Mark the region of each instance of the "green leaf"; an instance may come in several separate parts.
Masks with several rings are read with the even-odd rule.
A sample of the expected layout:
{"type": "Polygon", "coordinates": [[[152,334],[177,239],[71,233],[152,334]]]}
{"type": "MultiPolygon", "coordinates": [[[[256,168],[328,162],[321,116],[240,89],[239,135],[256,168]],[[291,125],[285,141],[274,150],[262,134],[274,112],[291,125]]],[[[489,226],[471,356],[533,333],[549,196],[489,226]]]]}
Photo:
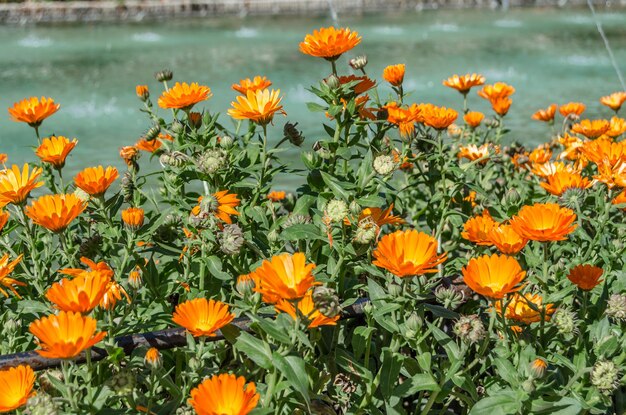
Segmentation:
{"type": "Polygon", "coordinates": [[[349,201],[350,195],[345,191],[349,188],[354,187],[350,184],[345,182],[341,182],[337,180],[332,176],[325,172],[320,171],[322,179],[336,197],[345,201],[349,201]]]}
{"type": "Polygon", "coordinates": [[[296,224],[289,227],[281,232],[281,238],[286,241],[303,240],[326,240],[326,236],[321,234],[320,229],[316,225],[312,224],[296,224]]]}
{"type": "Polygon", "coordinates": [[[395,388],[394,395],[404,397],[413,395],[418,392],[423,391],[439,391],[440,387],[435,380],[430,374],[420,373],[422,374],[417,374],[407,379],[400,385],[395,388]]]}
{"type": "Polygon", "coordinates": [[[272,338],[284,344],[289,345],[291,344],[291,339],[289,335],[285,330],[281,330],[282,328],[281,326],[276,324],[274,320],[260,319],[257,323],[260,329],[272,338]]]}
{"type": "Polygon", "coordinates": [[[319,104],[311,102],[307,102],[309,103],[306,103],[308,110],[312,112],[325,112],[327,108],[319,104]]]}
{"type": "Polygon", "coordinates": [[[380,377],[380,390],[386,401],[391,396],[394,389],[398,382],[399,375],[402,364],[403,358],[400,354],[392,352],[390,349],[384,349],[382,358],[383,358],[382,364],[379,375],[380,377]]]}
{"type": "Polygon", "coordinates": [[[470,411],[469,415],[509,415],[516,414],[522,409],[522,403],[519,394],[511,390],[503,390],[505,391],[500,391],[494,396],[490,396],[483,399],[476,403],[476,404],[470,411]]]}
{"type": "Polygon", "coordinates": [[[260,367],[268,370],[273,367],[272,359],[272,355],[268,345],[261,340],[245,332],[241,332],[235,344],[236,349],[254,362],[260,367]]]}
{"type": "Polygon", "coordinates": [[[282,373],[290,384],[292,386],[303,396],[308,405],[310,404],[309,389],[309,380],[304,360],[296,356],[287,356],[285,357],[274,351],[273,358],[275,367],[282,373]]]}
{"type": "Polygon", "coordinates": [[[206,258],[207,267],[209,272],[214,276],[219,279],[225,281],[229,281],[233,279],[231,275],[227,273],[222,271],[222,262],[217,256],[213,255],[206,258]]]}

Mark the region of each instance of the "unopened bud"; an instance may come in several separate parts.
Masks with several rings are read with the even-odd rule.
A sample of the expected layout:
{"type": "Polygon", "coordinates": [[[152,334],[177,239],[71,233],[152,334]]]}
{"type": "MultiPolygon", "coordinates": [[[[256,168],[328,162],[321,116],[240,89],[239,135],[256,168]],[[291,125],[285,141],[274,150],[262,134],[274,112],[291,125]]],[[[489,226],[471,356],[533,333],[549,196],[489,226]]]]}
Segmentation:
{"type": "Polygon", "coordinates": [[[578,332],[576,314],[570,310],[566,309],[558,309],[552,316],[551,322],[556,326],[559,333],[565,335],[569,335],[574,334],[578,332]]]}
{"type": "Polygon", "coordinates": [[[367,56],[363,55],[356,57],[352,59],[350,59],[349,64],[354,70],[363,70],[366,66],[368,62],[367,56]]]}
{"type": "Polygon", "coordinates": [[[288,122],[284,125],[283,132],[285,137],[287,137],[290,142],[294,145],[299,147],[303,143],[305,138],[302,134],[302,132],[297,129],[297,123],[292,123],[288,122]]]}
{"type": "Polygon", "coordinates": [[[461,316],[454,326],[453,331],[461,340],[469,344],[473,344],[478,342],[484,338],[486,334],[485,328],[480,318],[475,314],[473,315],[461,316]]]}
{"type": "Polygon", "coordinates": [[[384,176],[389,174],[393,172],[396,168],[396,164],[394,158],[390,155],[380,155],[374,159],[373,166],[374,170],[380,175],[384,176]]]}
{"type": "Polygon", "coordinates": [[[253,293],[253,289],[255,288],[255,283],[253,279],[250,274],[245,274],[239,276],[237,280],[235,288],[240,295],[245,296],[253,293]]]}
{"type": "Polygon", "coordinates": [[[158,349],[152,346],[146,353],[144,359],[144,363],[147,368],[154,370],[159,369],[162,365],[163,361],[162,356],[158,349]]]}
{"type": "Polygon", "coordinates": [[[330,89],[334,89],[338,88],[341,84],[340,80],[339,79],[336,75],[332,74],[331,75],[327,77],[324,81],[324,82],[330,89]]]}
{"type": "Polygon", "coordinates": [[[547,363],[544,359],[540,358],[536,358],[530,365],[530,371],[532,376],[537,379],[542,378],[545,374],[547,367],[547,363]]]}
{"type": "Polygon", "coordinates": [[[317,310],[323,315],[329,318],[333,318],[341,313],[341,305],[338,297],[333,289],[322,286],[318,286],[313,289],[312,298],[313,302],[317,310]]]}
{"type": "Polygon", "coordinates": [[[609,298],[607,302],[607,307],[604,313],[610,318],[617,321],[622,321],[626,320],[626,294],[612,294],[609,298]]]}
{"type": "Polygon", "coordinates": [[[593,368],[591,374],[591,383],[598,388],[601,393],[608,395],[612,393],[618,386],[619,370],[612,361],[601,360],[596,363],[593,368]]]}
{"type": "Polygon", "coordinates": [[[222,252],[228,255],[234,255],[238,253],[245,242],[241,228],[236,224],[228,224],[224,226],[222,231],[218,238],[220,244],[220,248],[222,252]]]}
{"type": "Polygon", "coordinates": [[[230,136],[227,135],[220,138],[219,143],[220,147],[225,148],[223,149],[228,149],[232,147],[234,143],[234,139],[230,136]]]}
{"type": "Polygon", "coordinates": [[[268,241],[272,243],[278,242],[280,239],[280,234],[278,230],[276,229],[272,229],[267,235],[268,241]]]}
{"type": "Polygon", "coordinates": [[[160,71],[159,71],[154,74],[155,79],[159,82],[163,82],[170,81],[173,77],[173,73],[171,70],[165,69],[160,71]]]}
{"type": "Polygon", "coordinates": [[[348,215],[348,207],[346,203],[342,200],[336,199],[331,199],[327,204],[325,209],[325,213],[332,222],[342,222],[348,215]]]}

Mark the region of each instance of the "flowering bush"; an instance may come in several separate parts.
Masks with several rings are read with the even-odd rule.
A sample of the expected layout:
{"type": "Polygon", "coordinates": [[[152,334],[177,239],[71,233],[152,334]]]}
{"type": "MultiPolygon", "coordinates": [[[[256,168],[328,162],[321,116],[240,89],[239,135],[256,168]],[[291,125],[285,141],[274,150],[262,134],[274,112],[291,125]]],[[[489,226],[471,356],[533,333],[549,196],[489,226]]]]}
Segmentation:
{"type": "Polygon", "coordinates": [[[537,111],[531,118],[546,123],[548,141],[532,149],[516,143],[501,144],[515,88],[500,82],[488,85],[481,74],[454,75],[442,83],[459,97],[461,112],[427,103],[415,104],[403,86],[405,65],[390,65],[377,82],[366,70],[366,57],[350,59],[351,72],[339,59],[362,41],[357,32],[325,27],[306,36],[299,49],[330,69],[330,75],[310,89],[317,99],[309,105],[328,133],[300,155],[306,169],[296,171],[280,157],[286,145],[302,146],[306,135],[292,121],[277,129],[284,114],[281,92],[265,76],[246,79],[233,86],[235,98],[226,118],[203,106],[211,96],[211,88],[195,83],[170,83],[173,76],[168,70],[155,74],[163,86],[155,108],[150,88],[138,85],[136,93],[151,124],[141,140],[120,150],[127,171],[101,166],[86,168],[71,180],[63,175],[66,159],[78,142],[61,136],[45,137],[45,119],[62,108],[50,98],[28,98],[9,109],[12,119],[34,128],[37,162],[9,164],[3,154],[0,178],[1,229],[0,290],[2,296],[0,354],[36,350],[39,365],[60,367],[35,372],[21,354],[0,360],[0,412],[16,410],[31,414],[85,413],[214,414],[469,414],[624,413],[625,334],[626,200],[626,121],[618,116],[626,92],[618,92],[600,99],[615,115],[599,120],[581,119],[586,105],[574,102],[537,111]],[[119,336],[176,328],[186,334],[178,343],[151,337],[155,347],[126,348],[119,336]],[[302,177],[301,185],[294,193],[277,190],[273,181],[279,172],[302,177]],[[476,99],[487,99],[495,112],[490,116],[470,109],[476,99]],[[140,155],[161,166],[157,173],[141,174],[140,155]],[[391,88],[378,90],[379,81],[391,88]]]}

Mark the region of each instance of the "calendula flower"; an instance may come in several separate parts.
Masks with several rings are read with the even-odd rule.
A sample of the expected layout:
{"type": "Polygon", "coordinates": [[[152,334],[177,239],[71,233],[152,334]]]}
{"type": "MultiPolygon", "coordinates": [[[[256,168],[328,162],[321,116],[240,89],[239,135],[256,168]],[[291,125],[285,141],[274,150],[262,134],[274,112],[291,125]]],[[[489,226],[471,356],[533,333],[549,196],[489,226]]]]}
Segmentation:
{"type": "Polygon", "coordinates": [[[484,209],[482,215],[473,217],[467,220],[464,225],[464,231],[460,233],[464,239],[482,246],[491,246],[493,243],[489,235],[492,229],[498,226],[498,224],[491,216],[488,210],[484,209]]]}
{"type": "Polygon", "coordinates": [[[346,76],[342,76],[338,77],[340,85],[353,84],[351,88],[354,94],[358,95],[362,94],[366,92],[375,86],[376,82],[365,75],[361,76],[351,75],[346,76]]]}
{"type": "Polygon", "coordinates": [[[288,252],[273,256],[270,260],[264,260],[261,265],[253,273],[255,281],[258,281],[254,291],[261,293],[263,297],[263,301],[269,303],[276,303],[281,300],[295,300],[303,298],[308,290],[312,287],[319,284],[312,275],[312,271],[315,267],[314,263],[307,264],[305,255],[302,253],[289,254],[288,252]]]}
{"type": "Polygon", "coordinates": [[[481,159],[481,163],[484,164],[488,161],[489,157],[490,144],[484,144],[480,146],[477,146],[473,144],[470,144],[466,146],[461,146],[457,155],[458,158],[464,158],[473,161],[481,159]]]}
{"type": "MultiPolygon", "coordinates": [[[[546,322],[555,311],[554,305],[550,304],[543,305],[543,298],[538,294],[520,294],[516,292],[512,297],[506,308],[505,314],[505,318],[528,324],[541,321],[543,313],[546,322]]],[[[500,301],[495,304],[496,312],[501,313],[501,303],[500,301]]]]}
{"type": "Polygon", "coordinates": [[[502,253],[508,255],[513,255],[521,251],[527,244],[528,240],[520,236],[513,228],[513,227],[507,224],[504,224],[494,227],[489,231],[488,236],[494,246],[502,253]]]}
{"type": "Polygon", "coordinates": [[[502,299],[506,294],[519,290],[518,284],[524,279],[526,273],[522,269],[516,259],[512,257],[504,255],[494,254],[490,256],[486,255],[476,258],[472,258],[465,267],[461,268],[465,284],[478,294],[494,299],[502,299]]]}
{"type": "Polygon", "coordinates": [[[25,214],[36,224],[56,233],[62,231],[68,227],[70,223],[80,215],[87,208],[87,203],[79,198],[74,194],[59,194],[55,195],[44,195],[32,202],[30,206],[26,207],[25,214]]]}
{"type": "MultiPolygon", "coordinates": [[[[307,328],[313,328],[328,325],[336,325],[336,323],[339,319],[341,315],[337,315],[331,318],[324,315],[317,309],[313,300],[311,291],[308,291],[306,295],[301,299],[297,301],[297,307],[300,315],[305,317],[309,323],[307,328]]],[[[281,299],[275,306],[276,312],[284,312],[290,315],[295,321],[296,317],[296,310],[292,302],[281,299]]]]}
{"type": "Polygon", "coordinates": [[[583,103],[577,102],[570,102],[559,107],[559,111],[563,117],[577,118],[585,111],[586,107],[583,103]]]}
{"type": "Polygon", "coordinates": [[[69,312],[89,313],[100,303],[107,289],[110,279],[107,275],[99,273],[92,273],[70,279],[65,278],[51,286],[46,293],[46,298],[55,305],[56,309],[69,312]]]}
{"type": "Polygon", "coordinates": [[[10,412],[25,405],[29,398],[34,395],[33,387],[36,379],[35,373],[31,367],[27,365],[21,365],[0,371],[0,413],[10,412]]]}
{"type": "Polygon", "coordinates": [[[553,241],[559,241],[567,239],[567,235],[574,231],[577,226],[574,222],[576,219],[576,215],[571,209],[560,206],[554,203],[536,203],[532,205],[523,206],[517,215],[513,217],[510,223],[515,231],[521,236],[527,239],[544,242],[553,241]]]}
{"type": "Polygon", "coordinates": [[[16,280],[8,276],[14,271],[14,269],[21,261],[24,255],[20,254],[14,261],[9,261],[9,254],[5,253],[0,260],[0,291],[4,296],[8,298],[8,293],[1,287],[4,287],[13,292],[18,298],[22,298],[21,297],[13,286],[27,286],[27,284],[16,280]]]}
{"type": "Polygon", "coordinates": [[[406,231],[399,231],[383,236],[372,254],[374,258],[372,263],[377,266],[385,269],[399,277],[406,277],[438,272],[437,267],[447,259],[447,253],[437,254],[438,244],[435,238],[425,233],[414,230],[408,230],[406,231]]]}
{"type": "Polygon", "coordinates": [[[415,129],[415,123],[421,118],[421,112],[418,106],[414,104],[407,108],[400,107],[394,102],[385,106],[388,116],[387,121],[398,126],[400,131],[401,136],[406,137],[412,136],[415,129]]]}
{"type": "Polygon", "coordinates": [[[484,84],[485,80],[484,76],[474,73],[459,76],[455,74],[441,83],[445,86],[455,89],[463,95],[467,95],[471,88],[482,85],[484,84]]]}
{"type": "Polygon", "coordinates": [[[203,210],[203,205],[219,219],[228,224],[232,224],[231,215],[239,215],[240,213],[234,209],[239,205],[240,201],[237,197],[237,195],[228,193],[228,189],[227,190],[219,191],[212,195],[212,199],[208,199],[205,202],[205,198],[202,195],[198,200],[199,205],[195,206],[192,210],[192,214],[198,216],[203,210]]]}
{"type": "Polygon", "coordinates": [[[131,303],[131,299],[125,289],[116,281],[111,280],[107,285],[106,290],[101,300],[99,305],[104,309],[110,310],[116,305],[118,301],[125,297],[129,305],[131,303]]]}
{"type": "Polygon", "coordinates": [[[160,133],[157,138],[152,140],[148,140],[145,138],[141,138],[136,142],[134,147],[140,150],[148,152],[153,153],[160,149],[163,145],[163,141],[173,141],[173,137],[167,134],[160,133]]]}
{"type": "Polygon", "coordinates": [[[18,102],[14,103],[13,107],[8,109],[8,111],[12,120],[18,122],[25,122],[30,126],[36,128],[47,118],[59,110],[61,104],[56,104],[52,98],[41,97],[41,99],[35,97],[31,97],[18,102]]]}
{"type": "Polygon", "coordinates": [[[539,184],[552,195],[560,196],[567,190],[572,188],[585,189],[591,187],[592,183],[590,180],[576,172],[558,172],[546,177],[547,182],[539,184]]]}
{"type": "Polygon", "coordinates": [[[228,305],[219,301],[212,300],[208,300],[204,298],[197,298],[180,304],[176,307],[172,318],[173,322],[183,327],[195,337],[207,336],[214,337],[217,331],[231,322],[234,318],[234,314],[230,313],[228,305]]]}
{"type": "Polygon", "coordinates": [[[23,204],[32,190],[42,186],[45,182],[41,181],[37,181],[43,170],[36,167],[29,171],[29,166],[27,163],[23,165],[21,172],[17,165],[13,165],[11,168],[0,171],[0,207],[3,207],[11,203],[17,205],[23,204]]]}
{"type": "MultiPolygon", "coordinates": [[[[625,204],[626,204],[626,190],[625,190],[620,193],[612,200],[612,204],[618,205],[625,204]]],[[[626,206],[621,209],[626,210],[626,206]]]]}
{"type": "Polygon", "coordinates": [[[550,106],[545,109],[541,109],[535,112],[531,117],[533,120],[537,120],[539,121],[552,123],[554,120],[555,115],[557,108],[557,104],[551,104],[550,106]]]}
{"type": "Polygon", "coordinates": [[[7,223],[9,218],[10,218],[10,213],[1,209],[0,210],[0,232],[3,230],[7,223]]]}
{"type": "Polygon", "coordinates": [[[129,273],[128,280],[128,284],[137,291],[142,285],[142,275],[139,267],[137,267],[129,273]]]}
{"type": "Polygon", "coordinates": [[[104,262],[96,263],[90,259],[86,257],[81,257],[80,262],[84,264],[90,270],[69,268],[61,269],[59,272],[63,274],[72,276],[76,277],[88,275],[88,274],[93,272],[100,273],[106,275],[109,279],[113,279],[114,273],[110,266],[104,262]]]}
{"type": "Polygon", "coordinates": [[[131,207],[126,209],[121,212],[122,220],[126,226],[127,226],[131,229],[137,229],[143,226],[144,220],[144,216],[145,214],[142,208],[135,207],[131,207]]]}
{"type": "Polygon", "coordinates": [[[163,362],[162,356],[158,349],[152,346],[146,353],[144,357],[144,364],[149,368],[153,369],[157,369],[162,366],[162,360],[163,362]]]}
{"type": "Polygon", "coordinates": [[[615,92],[607,96],[600,97],[600,103],[612,109],[613,111],[618,112],[623,104],[626,100],[626,92],[622,91],[618,91],[620,92],[615,92]]]}
{"type": "Polygon", "coordinates": [[[546,178],[557,173],[577,173],[578,171],[572,166],[568,164],[561,162],[550,162],[537,164],[533,164],[531,172],[536,175],[542,178],[546,178]]]}
{"type": "Polygon", "coordinates": [[[474,111],[470,111],[465,114],[463,118],[465,122],[470,128],[474,129],[476,128],[480,125],[484,118],[484,114],[480,112],[474,111]]]}
{"type": "Polygon", "coordinates": [[[135,146],[125,146],[121,148],[119,153],[121,158],[123,159],[127,166],[134,166],[138,160],[139,156],[138,148],[135,146]]]}
{"type": "Polygon", "coordinates": [[[626,161],[626,145],[622,142],[615,142],[606,138],[598,138],[598,139],[586,142],[584,144],[581,149],[582,153],[590,160],[599,166],[602,165],[607,165],[612,168],[626,161]]]}
{"type": "Polygon", "coordinates": [[[426,125],[431,127],[437,130],[443,130],[449,127],[458,117],[458,113],[453,109],[447,108],[445,107],[429,106],[427,111],[422,111],[422,116],[426,125]]]}
{"type": "Polygon", "coordinates": [[[39,319],[30,324],[29,330],[36,338],[41,349],[35,350],[38,354],[46,358],[69,359],[73,358],[102,340],[106,336],[106,332],[96,332],[97,321],[91,317],[84,316],[77,312],[69,312],[61,311],[56,315],[51,315],[39,319]]]}
{"type": "Polygon", "coordinates": [[[352,31],[348,28],[341,28],[337,29],[333,27],[315,29],[312,34],[307,34],[299,46],[301,52],[311,56],[324,58],[329,61],[334,61],[344,53],[352,49],[360,43],[361,39],[357,32],[352,31]]]}
{"type": "Polygon", "coordinates": [[[158,100],[158,105],[162,108],[180,109],[187,111],[191,109],[197,103],[207,100],[212,96],[210,88],[195,82],[190,84],[176,82],[174,86],[163,92],[161,96],[158,100]]]}
{"type": "Polygon", "coordinates": [[[507,97],[498,97],[491,100],[492,109],[500,116],[503,117],[507,114],[512,104],[512,100],[507,97]]]}
{"type": "Polygon", "coordinates": [[[405,64],[397,64],[395,65],[390,65],[384,68],[383,73],[383,78],[393,86],[398,87],[402,85],[404,79],[405,71],[405,64]]]}
{"type": "Polygon", "coordinates": [[[572,268],[567,276],[567,278],[581,289],[585,291],[589,291],[602,282],[601,277],[603,273],[603,269],[589,264],[581,264],[572,268]]]}
{"type": "Polygon", "coordinates": [[[626,120],[615,116],[610,119],[609,124],[609,128],[606,132],[606,136],[607,135],[614,138],[618,137],[626,132],[626,120]]]}
{"type": "Polygon", "coordinates": [[[286,197],[286,192],[284,191],[272,191],[267,195],[267,199],[274,202],[279,202],[285,199],[286,197]]]}
{"type": "Polygon", "coordinates": [[[190,398],[188,402],[194,409],[198,415],[246,415],[252,411],[257,406],[260,396],[256,391],[254,382],[246,383],[245,377],[237,377],[233,374],[219,374],[206,379],[190,392],[190,398]]]}
{"type": "Polygon", "coordinates": [[[546,163],[551,160],[552,155],[552,151],[546,146],[539,146],[531,152],[528,156],[529,162],[533,164],[541,164],[546,163]]]}
{"type": "Polygon", "coordinates": [[[496,99],[508,98],[515,93],[515,88],[505,83],[501,82],[498,82],[492,85],[485,85],[482,89],[478,91],[478,95],[483,98],[488,100],[493,103],[496,99]]]}
{"type": "MultiPolygon", "coordinates": [[[[369,219],[375,223],[379,228],[387,224],[394,225],[399,225],[405,222],[402,218],[392,215],[393,203],[386,209],[379,208],[377,207],[369,208],[364,208],[359,215],[358,219],[358,223],[359,223],[367,219],[369,219]]],[[[346,222],[349,226],[350,221],[346,218],[346,222]]]]}
{"type": "Polygon", "coordinates": [[[606,120],[601,119],[599,120],[582,120],[572,126],[571,130],[575,133],[581,134],[590,139],[594,139],[601,136],[608,131],[610,127],[610,123],[606,120]]]}
{"type": "Polygon", "coordinates": [[[141,99],[139,100],[146,101],[149,97],[149,90],[147,86],[148,85],[137,85],[135,89],[137,97],[141,99]]]}
{"type": "Polygon", "coordinates": [[[114,167],[108,166],[106,169],[101,166],[96,167],[90,167],[85,169],[78,173],[74,180],[75,185],[91,196],[98,197],[103,195],[114,181],[118,178],[118,170],[114,167]]]}
{"type": "Polygon", "coordinates": [[[246,96],[236,96],[237,102],[231,102],[232,108],[228,110],[228,114],[235,119],[248,119],[260,125],[266,125],[272,121],[275,114],[278,113],[286,115],[282,105],[280,105],[282,98],[280,96],[280,90],[266,90],[248,91],[246,96]]]}
{"type": "Polygon", "coordinates": [[[71,142],[68,138],[61,136],[52,136],[48,138],[44,138],[39,146],[36,150],[35,153],[42,161],[50,164],[57,169],[63,168],[65,164],[67,156],[73,149],[76,145],[78,141],[74,138],[71,142]]]}
{"type": "Polygon", "coordinates": [[[254,92],[258,90],[262,90],[268,88],[273,83],[264,76],[256,76],[252,79],[248,78],[240,80],[239,84],[234,84],[230,87],[234,90],[244,95],[247,95],[247,92],[250,91],[254,92]]]}

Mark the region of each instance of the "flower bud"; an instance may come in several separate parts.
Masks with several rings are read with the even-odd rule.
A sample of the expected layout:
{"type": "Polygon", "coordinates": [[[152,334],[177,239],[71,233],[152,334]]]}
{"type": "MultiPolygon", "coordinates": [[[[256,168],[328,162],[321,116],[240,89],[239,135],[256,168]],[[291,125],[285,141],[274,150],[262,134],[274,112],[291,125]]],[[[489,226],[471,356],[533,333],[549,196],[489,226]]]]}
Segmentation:
{"type": "Polygon", "coordinates": [[[473,344],[478,342],[484,338],[486,334],[485,328],[480,318],[474,314],[475,315],[462,316],[458,319],[453,328],[454,333],[463,341],[469,344],[473,344]]]}
{"type": "Polygon", "coordinates": [[[341,313],[341,305],[338,297],[336,293],[333,289],[322,286],[318,286],[313,289],[312,298],[314,304],[317,310],[323,315],[329,318],[333,318],[341,313]]]}
{"type": "Polygon", "coordinates": [[[551,322],[555,325],[559,333],[563,335],[569,335],[574,334],[578,332],[577,325],[577,321],[576,314],[570,310],[566,309],[558,309],[552,316],[551,322]]]}
{"type": "Polygon", "coordinates": [[[533,380],[534,379],[527,379],[522,383],[521,387],[523,391],[527,393],[531,393],[535,390],[535,386],[533,380]]]}
{"type": "Polygon", "coordinates": [[[122,178],[121,183],[121,192],[124,197],[124,201],[127,203],[131,203],[134,198],[134,194],[137,189],[137,187],[135,182],[134,175],[127,171],[122,178]]]}
{"type": "Polygon", "coordinates": [[[532,376],[537,379],[542,378],[545,374],[547,367],[547,363],[544,359],[540,358],[536,358],[530,365],[530,371],[532,376]]]}
{"type": "Polygon", "coordinates": [[[331,89],[335,89],[339,87],[341,83],[339,79],[336,75],[332,74],[325,79],[324,78],[324,83],[331,89]]]}
{"type": "Polygon", "coordinates": [[[559,198],[559,203],[563,206],[574,210],[577,206],[582,205],[584,200],[586,196],[584,189],[578,188],[567,188],[559,198]]]}
{"type": "Polygon", "coordinates": [[[148,141],[152,141],[156,139],[161,131],[161,128],[159,124],[155,123],[148,129],[144,135],[144,138],[148,141]]]}
{"type": "Polygon", "coordinates": [[[254,292],[255,284],[254,280],[249,274],[245,274],[239,276],[237,280],[235,288],[240,295],[244,297],[254,292]]]}
{"type": "Polygon", "coordinates": [[[148,368],[154,370],[159,369],[162,365],[163,361],[162,356],[158,349],[152,346],[146,353],[144,359],[144,365],[148,368]]]}
{"type": "Polygon", "coordinates": [[[348,215],[348,207],[346,203],[342,200],[336,199],[331,199],[326,205],[325,212],[326,216],[328,216],[332,222],[342,222],[348,215]]]}
{"type": "Polygon", "coordinates": [[[120,149],[119,155],[123,159],[127,166],[134,169],[134,170],[138,170],[139,168],[136,161],[140,158],[140,154],[138,150],[135,146],[125,146],[120,149]]]}
{"type": "Polygon", "coordinates": [[[619,370],[612,361],[600,360],[594,366],[591,373],[591,383],[598,388],[601,393],[608,395],[612,393],[617,388],[618,384],[619,370]]]}
{"type": "Polygon", "coordinates": [[[443,286],[439,286],[435,291],[435,296],[438,302],[439,302],[445,306],[443,307],[453,310],[460,306],[465,300],[464,296],[462,292],[451,285],[452,286],[447,287],[443,286]]]}
{"type": "Polygon", "coordinates": [[[194,409],[186,405],[182,407],[180,407],[176,410],[175,415],[196,415],[196,413],[194,409]]]}
{"type": "Polygon", "coordinates": [[[222,252],[228,255],[234,255],[238,253],[245,242],[242,229],[236,224],[228,224],[224,226],[222,231],[218,238],[220,244],[220,248],[222,252]]]}
{"type": "Polygon", "coordinates": [[[171,70],[165,69],[160,71],[159,71],[154,74],[155,79],[159,82],[163,82],[170,81],[173,77],[173,73],[171,70]]]}
{"type": "Polygon", "coordinates": [[[141,273],[137,267],[136,269],[130,272],[129,275],[128,279],[128,283],[133,289],[138,290],[141,288],[142,284],[142,277],[141,273]]]}
{"type": "Polygon", "coordinates": [[[377,225],[371,217],[367,217],[359,222],[358,226],[355,233],[354,240],[356,243],[363,244],[368,244],[376,238],[379,229],[377,225]]]}
{"type": "Polygon", "coordinates": [[[143,102],[146,102],[149,98],[150,97],[149,90],[147,86],[148,85],[137,85],[136,88],[136,93],[137,97],[143,102]]]}
{"type": "Polygon", "coordinates": [[[5,335],[6,334],[12,334],[16,332],[20,329],[21,325],[21,324],[20,320],[16,320],[12,318],[10,318],[5,321],[3,325],[5,335]]]}
{"type": "MultiPolygon", "coordinates": [[[[412,312],[407,319],[405,324],[407,329],[411,331],[416,334],[419,333],[423,325],[423,321],[421,317],[416,313],[412,312]]],[[[409,336],[412,337],[414,336],[409,336]]]]}
{"type": "Polygon", "coordinates": [[[288,122],[284,125],[283,132],[285,137],[294,145],[299,147],[304,141],[304,137],[300,131],[296,128],[298,123],[292,123],[288,122]]]}
{"type": "Polygon", "coordinates": [[[178,134],[182,133],[184,131],[184,127],[182,123],[181,124],[178,120],[174,120],[176,121],[173,121],[170,128],[173,133],[178,134]]]}
{"type": "Polygon", "coordinates": [[[392,282],[387,285],[389,295],[394,298],[401,296],[402,292],[402,287],[398,284],[392,282]]]}
{"type": "Polygon", "coordinates": [[[380,155],[374,159],[373,166],[374,170],[380,175],[384,176],[389,174],[393,172],[396,168],[396,164],[392,155],[380,155]]]}
{"type": "Polygon", "coordinates": [[[24,415],[55,415],[59,414],[59,409],[57,405],[49,394],[45,393],[41,393],[35,395],[28,399],[24,411],[24,415]]]}
{"type": "Polygon", "coordinates": [[[492,129],[497,128],[499,127],[500,123],[501,122],[497,119],[493,118],[487,118],[489,119],[485,119],[484,124],[487,127],[492,129]]]}
{"type": "Polygon", "coordinates": [[[188,120],[189,124],[192,128],[197,129],[201,127],[202,123],[202,114],[198,112],[190,112],[188,115],[188,120]]]}
{"type": "Polygon", "coordinates": [[[612,294],[609,298],[607,302],[607,307],[604,313],[610,318],[620,322],[626,320],[626,294],[612,294]]]}
{"type": "Polygon", "coordinates": [[[204,364],[201,360],[194,356],[189,359],[188,368],[193,372],[198,372],[204,368],[204,364]]]}
{"type": "Polygon", "coordinates": [[[268,240],[270,243],[274,243],[279,241],[280,239],[280,234],[278,230],[276,229],[272,229],[267,235],[268,240]]]}
{"type": "Polygon", "coordinates": [[[349,65],[355,70],[363,70],[366,66],[368,62],[367,56],[363,55],[361,55],[349,60],[349,65]]]}
{"type": "Polygon", "coordinates": [[[221,147],[224,149],[228,149],[232,147],[234,143],[234,139],[230,136],[227,135],[220,138],[219,143],[220,147],[221,147]]]}
{"type": "Polygon", "coordinates": [[[509,188],[504,197],[503,204],[504,206],[508,207],[512,207],[516,206],[520,203],[522,198],[518,191],[514,188],[509,188]]]}
{"type": "Polygon", "coordinates": [[[188,156],[183,153],[178,151],[176,151],[169,153],[165,152],[158,158],[162,166],[168,166],[180,168],[184,166],[189,160],[188,156]]]}
{"type": "Polygon", "coordinates": [[[209,175],[213,175],[225,166],[226,162],[225,153],[221,150],[208,150],[199,156],[196,163],[199,169],[204,173],[209,175]]]}
{"type": "Polygon", "coordinates": [[[128,370],[122,370],[112,375],[112,376],[107,383],[110,388],[116,395],[121,396],[125,396],[130,395],[133,391],[136,383],[136,379],[133,373],[128,370]]]}
{"type": "Polygon", "coordinates": [[[362,208],[355,199],[351,203],[350,201],[349,207],[350,213],[355,216],[359,216],[362,210],[362,208]]]}
{"type": "Polygon", "coordinates": [[[282,225],[282,228],[285,229],[297,224],[308,224],[312,223],[312,220],[310,216],[297,214],[290,214],[282,225]]]}
{"type": "Polygon", "coordinates": [[[128,228],[132,230],[136,230],[142,227],[144,223],[145,214],[143,208],[132,207],[127,209],[126,209],[121,212],[122,220],[126,226],[128,228]]]}

